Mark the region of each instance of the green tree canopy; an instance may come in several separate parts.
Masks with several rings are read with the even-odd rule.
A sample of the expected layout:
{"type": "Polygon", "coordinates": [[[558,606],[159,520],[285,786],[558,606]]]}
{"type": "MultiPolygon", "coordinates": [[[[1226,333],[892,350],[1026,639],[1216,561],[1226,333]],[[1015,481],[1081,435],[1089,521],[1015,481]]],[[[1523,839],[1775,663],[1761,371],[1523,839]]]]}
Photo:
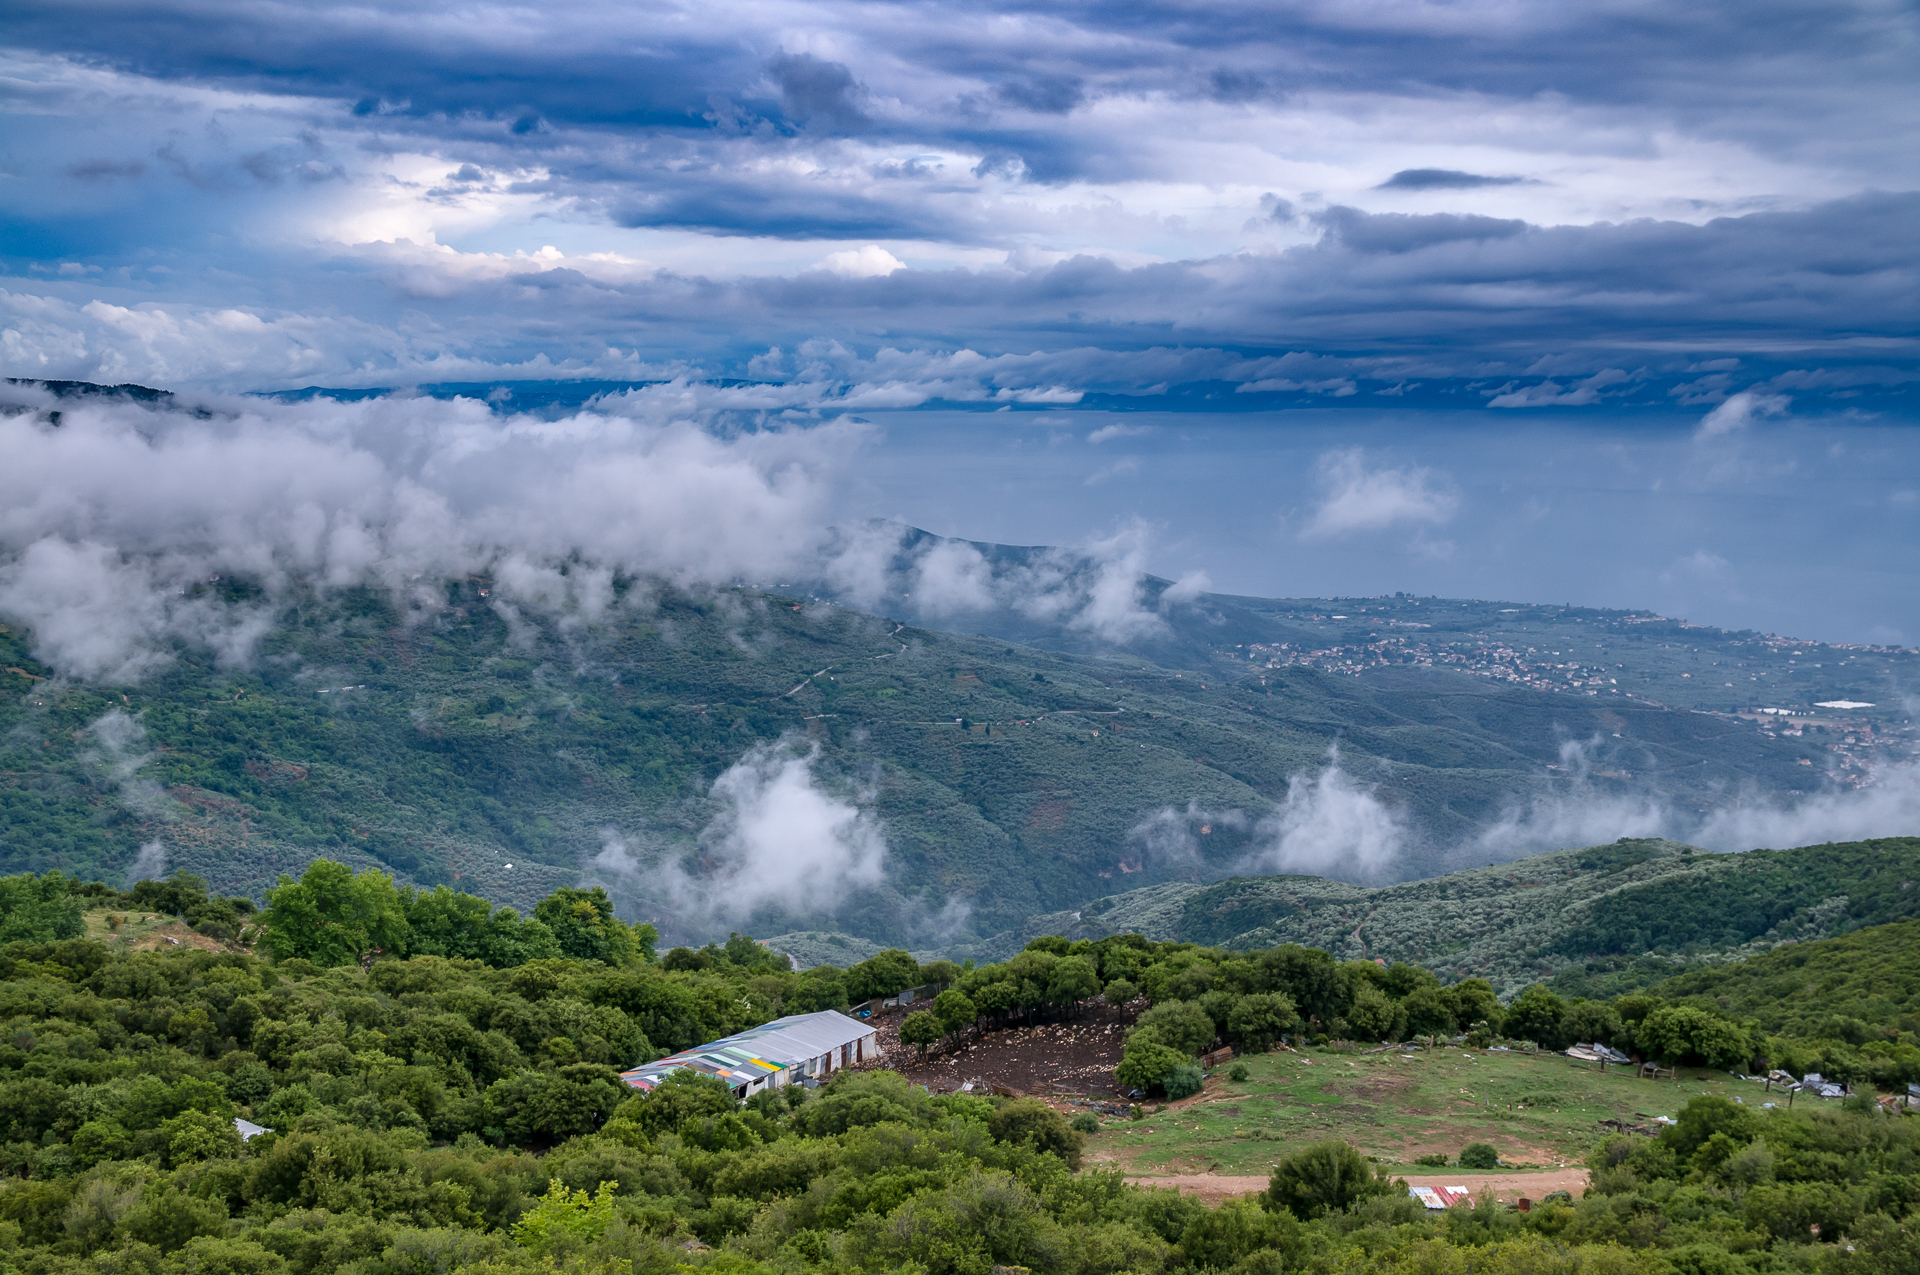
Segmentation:
{"type": "Polygon", "coordinates": [[[22,874],[0,878],[0,942],[46,942],[77,938],[84,932],[83,916],[86,904],[73,890],[80,883],[57,870],[42,874],[22,874]]]}
{"type": "Polygon", "coordinates": [[[1544,984],[1536,983],[1524,990],[1508,1009],[1503,1029],[1506,1034],[1515,1039],[1533,1041],[1544,1048],[1557,1049],[1565,1046],[1563,1023],[1566,1010],[1566,1004],[1544,984]]]}
{"type": "Polygon", "coordinates": [[[1384,1175],[1376,1173],[1363,1154],[1344,1141],[1328,1140],[1305,1147],[1282,1158],[1275,1166],[1265,1198],[1270,1208],[1285,1209],[1299,1219],[1306,1220],[1344,1211],[1360,1200],[1394,1191],[1394,1183],[1384,1175]]]}
{"type": "Polygon", "coordinates": [[[849,1001],[854,1002],[895,995],[919,983],[919,967],[910,953],[900,949],[886,949],[850,967],[846,972],[846,990],[849,1001]]]}
{"type": "Polygon", "coordinates": [[[616,916],[613,904],[603,888],[588,889],[564,888],[555,891],[536,905],[533,916],[551,931],[563,955],[579,959],[598,960],[610,965],[626,965],[651,956],[651,938],[645,943],[616,916]]]}
{"type": "Polygon", "coordinates": [[[1281,1035],[1294,1031],[1300,1022],[1292,998],[1281,992],[1248,994],[1235,999],[1229,1011],[1227,1022],[1229,1034],[1250,1052],[1265,1052],[1281,1035]]]}
{"type": "Polygon", "coordinates": [[[902,1042],[916,1047],[923,1058],[928,1047],[942,1038],[947,1033],[935,1012],[922,1010],[907,1015],[900,1025],[899,1031],[902,1042]]]}
{"type": "Polygon", "coordinates": [[[355,875],[345,865],[329,860],[315,860],[298,881],[282,874],[278,885],[268,893],[268,907],[263,916],[268,946],[278,958],[300,957],[324,967],[352,964],[381,951],[405,955],[410,935],[403,899],[390,876],[370,867],[355,875]]]}
{"type": "Polygon", "coordinates": [[[1216,1026],[1212,1017],[1199,1005],[1185,1001],[1164,1001],[1143,1012],[1137,1021],[1136,1030],[1154,1033],[1162,1044],[1178,1050],[1189,1057],[1197,1055],[1207,1049],[1215,1038],[1216,1026]]]}
{"type": "Polygon", "coordinates": [[[1747,1032],[1731,1021],[1702,1009],[1689,1006],[1669,1006],[1650,1013],[1641,1023],[1635,1035],[1636,1043],[1646,1055],[1670,1064],[1687,1063],[1719,1068],[1743,1064],[1751,1057],[1753,1046],[1747,1032]]]}
{"type": "Polygon", "coordinates": [[[1080,1168],[1084,1136],[1070,1128],[1064,1116],[1038,1099],[1018,1099],[1007,1103],[994,1113],[988,1124],[990,1134],[999,1141],[1028,1146],[1058,1155],[1075,1172],[1080,1168]]]}

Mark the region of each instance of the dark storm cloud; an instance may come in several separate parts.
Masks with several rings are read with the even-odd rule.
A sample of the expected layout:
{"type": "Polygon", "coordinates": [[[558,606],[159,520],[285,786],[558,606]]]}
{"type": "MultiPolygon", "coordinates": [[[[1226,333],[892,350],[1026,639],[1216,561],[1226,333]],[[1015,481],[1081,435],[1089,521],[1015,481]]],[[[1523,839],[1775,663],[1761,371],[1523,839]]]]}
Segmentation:
{"type": "Polygon", "coordinates": [[[899,270],[864,278],[819,271],[727,279],[569,259],[462,277],[437,271],[443,256],[421,251],[326,274],[334,311],[361,316],[350,324],[284,310],[270,322],[235,322],[230,291],[210,292],[204,319],[177,303],[164,315],[49,302],[9,320],[14,348],[46,352],[38,375],[122,379],[245,375],[244,386],[536,377],[564,360],[584,369],[625,358],[591,374],[643,380],[631,367],[687,366],[711,375],[768,375],[749,363],[770,348],[813,351],[811,379],[897,385],[893,405],[1022,389],[1137,391],[1209,380],[1258,392],[1351,395],[1356,377],[1378,392],[1405,381],[1450,377],[1477,386],[1460,405],[1605,403],[1626,397],[1711,405],[1742,389],[1834,396],[1913,383],[1920,358],[1912,333],[1920,329],[1920,195],[1877,194],[1831,202],[1803,212],[1754,214],[1696,225],[1668,221],[1556,228],[1456,215],[1371,215],[1341,208],[1322,216],[1320,240],[1282,252],[1134,266],[1085,255],[1035,269],[899,270]]]}
{"type": "Polygon", "coordinates": [[[686,182],[678,188],[627,196],[608,210],[615,223],[622,226],[694,229],[717,235],[770,236],[791,239],[902,238],[931,237],[950,240],[966,237],[967,231],[937,211],[894,201],[875,200],[865,191],[798,182],[768,181],[753,183],[718,175],[703,187],[686,182]]]}
{"type": "MultiPolygon", "coordinates": [[[[1106,352],[1056,375],[1094,385],[1158,384],[1140,350],[1191,343],[1253,357],[1291,350],[1362,360],[1354,368],[1252,373],[1241,380],[1334,394],[1348,377],[1392,367],[1584,377],[1638,365],[1618,350],[1787,354],[1882,342],[1876,365],[1905,370],[1915,323],[1914,168],[1910,6],[1782,0],[1688,6],[1278,3],[925,6],[766,0],[452,9],[439,0],[242,4],[235,0],[91,0],[80,22],[69,5],[19,0],[4,39],[39,71],[0,82],[0,106],[70,130],[1,194],[10,371],[91,365],[232,378],[259,368],[485,366],[621,357],[734,370],[772,344],[1020,353],[1106,352]],[[104,134],[127,140],[115,157],[87,160],[104,134]],[[120,269],[118,289],[66,287],[120,269]],[[566,262],[528,258],[549,241],[566,248],[566,262]]],[[[1834,373],[1824,354],[1803,354],[1804,376],[1834,373]]],[[[1579,390],[1590,402],[1626,391],[1611,381],[1579,390]]]]}
{"type": "Polygon", "coordinates": [[[1404,253],[1445,243],[1507,239],[1523,234],[1528,228],[1526,221],[1474,215],[1440,214],[1417,215],[1397,214],[1369,214],[1356,209],[1336,206],[1318,218],[1342,244],[1364,253],[1404,253]]]}
{"type": "Polygon", "coordinates": [[[1036,76],[1002,83],[994,91],[1001,102],[1025,110],[1046,114],[1067,114],[1086,99],[1084,83],[1078,76],[1036,76]]]}
{"type": "MultiPolygon", "coordinates": [[[[1912,375],[1920,318],[1920,247],[1909,230],[1920,218],[1920,195],[1875,195],[1834,202],[1802,213],[1758,214],[1696,226],[1674,222],[1546,228],[1490,218],[1329,213],[1319,242],[1277,254],[1130,267],[1082,256],[1038,270],[898,271],[877,279],[818,275],[721,280],[661,273],[627,284],[557,269],[540,275],[538,313],[570,316],[601,339],[633,344],[655,359],[681,353],[722,369],[772,344],[789,349],[827,333],[879,332],[900,348],[973,349],[989,354],[1048,350],[1036,382],[1135,390],[1155,384],[1203,379],[1330,384],[1339,377],[1516,376],[1552,358],[1555,372],[1589,374],[1624,363],[1677,376],[1706,352],[1745,354],[1777,370],[1780,357],[1827,369],[1869,363],[1874,385],[1912,375]],[[1261,366],[1260,354],[1277,347],[1315,365],[1261,366]],[[1173,364],[1165,347],[1209,347],[1173,364]]],[[[527,315],[532,276],[514,276],[410,302],[450,324],[463,314],[527,315]]],[[[1604,386],[1599,402],[1630,387],[1604,386]]]]}
{"type": "MultiPolygon", "coordinates": [[[[1920,195],[1870,195],[1826,204],[1806,212],[1757,214],[1707,223],[1648,222],[1580,227],[1535,227],[1521,221],[1446,214],[1415,216],[1333,209],[1320,219],[1327,231],[1317,243],[1270,256],[1126,267],[1106,259],[1082,256],[1036,271],[907,271],[876,279],[767,278],[701,285],[699,305],[751,311],[788,332],[832,330],[863,316],[883,322],[892,333],[1008,349],[1028,342],[1145,343],[1189,338],[1242,346],[1250,340],[1353,349],[1356,342],[1424,349],[1458,371],[1471,366],[1488,343],[1540,353],[1557,348],[1619,349],[1645,344],[1814,348],[1841,331],[1905,344],[1920,321],[1920,245],[1909,230],[1920,218],[1920,195]]],[[[664,322],[681,304],[650,283],[664,322]]]]}
{"type": "Polygon", "coordinates": [[[1401,170],[1379,185],[1378,189],[1434,190],[1439,189],[1467,189],[1518,184],[1526,179],[1512,176],[1499,177],[1482,175],[1456,170],[1423,168],[1401,170]]]}
{"type": "Polygon", "coordinates": [[[867,126],[871,122],[857,104],[862,92],[846,65],[820,59],[808,54],[788,54],[783,52],[770,61],[769,70],[779,83],[783,109],[791,120],[841,131],[853,131],[867,126]]]}
{"type": "Polygon", "coordinates": [[[1251,100],[1282,79],[1290,90],[1470,93],[1527,102],[1547,93],[1575,103],[1648,104],[1715,134],[1787,151],[1812,145],[1809,121],[1855,138],[1886,122],[1856,109],[1861,91],[1883,91],[1897,116],[1912,76],[1904,54],[1913,19],[1907,7],[1829,0],[1779,0],[1634,10],[1596,3],[1545,7],[1291,4],[1066,4],[1038,14],[1022,3],[987,4],[952,10],[855,6],[841,14],[777,4],[702,7],[700,23],[661,22],[656,10],[599,5],[453,12],[423,0],[371,7],[341,2],[266,5],[178,0],[95,0],[78,22],[71,4],[24,0],[9,7],[8,41],[16,47],[77,55],[153,75],[336,97],[384,113],[620,128],[702,127],[714,94],[750,98],[772,59],[782,102],[791,114],[852,130],[873,113],[856,100],[854,71],[843,58],[781,51],[772,35],[785,21],[839,34],[848,46],[866,46],[856,79],[884,76],[897,106],[889,123],[930,139],[952,127],[950,82],[967,79],[1000,101],[1038,112],[1069,111],[1088,94],[1185,93],[1204,83],[1219,100],[1251,100]]]}

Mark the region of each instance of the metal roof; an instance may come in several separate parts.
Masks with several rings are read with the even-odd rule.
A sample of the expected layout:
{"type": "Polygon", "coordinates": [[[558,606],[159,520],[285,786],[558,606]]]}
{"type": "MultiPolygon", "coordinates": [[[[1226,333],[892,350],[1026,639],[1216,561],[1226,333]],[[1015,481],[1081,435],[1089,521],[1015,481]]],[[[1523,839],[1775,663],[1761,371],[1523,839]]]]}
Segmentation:
{"type": "Polygon", "coordinates": [[[649,1090],[671,1071],[686,1069],[717,1076],[733,1087],[761,1080],[779,1071],[876,1034],[874,1027],[834,1011],[788,1016],[624,1072],[621,1077],[628,1085],[649,1090]]]}

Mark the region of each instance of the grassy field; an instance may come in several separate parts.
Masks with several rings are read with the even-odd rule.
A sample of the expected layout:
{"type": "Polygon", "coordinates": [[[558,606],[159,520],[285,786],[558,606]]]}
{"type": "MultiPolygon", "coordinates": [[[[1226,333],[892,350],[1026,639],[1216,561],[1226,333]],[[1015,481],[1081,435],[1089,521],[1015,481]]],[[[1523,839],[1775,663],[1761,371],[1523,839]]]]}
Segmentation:
{"type": "Polygon", "coordinates": [[[1282,1153],[1311,1142],[1340,1137],[1406,1175],[1458,1176],[1458,1170],[1414,1166],[1414,1158],[1436,1152],[1455,1157],[1468,1142],[1485,1141],[1499,1150],[1504,1166],[1550,1168],[1576,1163],[1605,1132],[1597,1123],[1609,1118],[1644,1125],[1657,1115],[1673,1116],[1688,1098],[1704,1093],[1741,1097],[1750,1106],[1774,1099],[1758,1083],[1737,1081],[1727,1074],[1683,1069],[1678,1080],[1640,1080],[1628,1069],[1600,1070],[1556,1054],[1526,1055],[1447,1048],[1431,1052],[1364,1054],[1319,1050],[1242,1058],[1251,1074],[1244,1084],[1230,1081],[1224,1068],[1209,1078],[1204,1092],[1137,1121],[1109,1120],[1090,1142],[1089,1153],[1139,1174],[1205,1172],[1240,1175],[1265,1173],[1282,1153]]]}
{"type": "Polygon", "coordinates": [[[121,951],[143,951],[166,950],[181,947],[195,947],[212,951],[243,951],[251,949],[223,943],[193,931],[178,918],[148,911],[95,909],[84,913],[85,937],[107,943],[121,951]],[[117,928],[109,922],[115,915],[121,919],[117,928]]]}

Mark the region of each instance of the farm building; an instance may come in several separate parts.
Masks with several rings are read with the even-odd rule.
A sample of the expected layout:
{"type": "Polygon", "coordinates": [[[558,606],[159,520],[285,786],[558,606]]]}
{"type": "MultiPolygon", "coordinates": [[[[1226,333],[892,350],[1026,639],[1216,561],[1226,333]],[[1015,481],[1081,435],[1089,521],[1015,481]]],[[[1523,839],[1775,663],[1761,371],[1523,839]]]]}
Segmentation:
{"type": "Polygon", "coordinates": [[[642,1090],[650,1090],[669,1073],[685,1069],[720,1078],[742,1099],[762,1091],[825,1076],[835,1070],[881,1058],[875,1027],[833,1010],[784,1017],[751,1029],[655,1061],[622,1073],[624,1083],[642,1090]]]}

